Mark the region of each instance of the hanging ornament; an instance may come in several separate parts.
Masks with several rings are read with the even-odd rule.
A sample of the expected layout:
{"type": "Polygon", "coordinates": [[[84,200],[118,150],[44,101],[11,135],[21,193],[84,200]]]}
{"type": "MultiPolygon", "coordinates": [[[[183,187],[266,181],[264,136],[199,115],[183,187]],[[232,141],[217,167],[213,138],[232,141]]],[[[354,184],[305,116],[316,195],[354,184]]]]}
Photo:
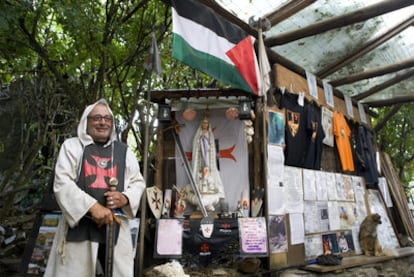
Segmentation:
{"type": "Polygon", "coordinates": [[[238,118],[239,114],[239,113],[238,109],[234,107],[231,107],[227,109],[225,113],[227,119],[230,120],[236,120],[238,118]]]}
{"type": "Polygon", "coordinates": [[[245,128],[244,128],[246,135],[247,142],[250,143],[253,141],[254,130],[253,123],[251,120],[245,120],[245,128]]]}

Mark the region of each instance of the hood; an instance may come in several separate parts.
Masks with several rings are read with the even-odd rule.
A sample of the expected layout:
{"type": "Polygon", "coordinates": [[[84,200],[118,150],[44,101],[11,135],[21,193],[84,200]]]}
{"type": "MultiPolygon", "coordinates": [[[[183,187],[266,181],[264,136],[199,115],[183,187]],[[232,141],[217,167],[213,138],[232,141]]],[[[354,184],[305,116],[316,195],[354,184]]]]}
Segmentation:
{"type": "MultiPolygon", "coordinates": [[[[77,134],[81,141],[84,146],[88,145],[93,143],[93,140],[91,136],[87,134],[87,117],[94,107],[98,104],[102,104],[106,105],[111,115],[113,116],[113,113],[105,99],[101,99],[96,102],[86,107],[81,117],[80,122],[77,129],[77,134]]],[[[111,136],[107,144],[111,143],[113,141],[117,140],[114,123],[112,129],[111,136]]]]}

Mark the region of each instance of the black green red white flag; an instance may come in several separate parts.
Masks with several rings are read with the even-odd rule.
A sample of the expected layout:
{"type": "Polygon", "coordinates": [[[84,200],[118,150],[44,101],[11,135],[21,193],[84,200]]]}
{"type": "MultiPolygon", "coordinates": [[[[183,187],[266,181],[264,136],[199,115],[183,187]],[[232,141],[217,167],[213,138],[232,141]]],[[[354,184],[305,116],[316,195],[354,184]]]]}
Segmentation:
{"type": "Polygon", "coordinates": [[[243,30],[220,15],[216,13],[210,8],[197,1],[189,0],[172,0],[173,32],[173,50],[172,57],[187,65],[233,87],[257,94],[259,93],[260,80],[259,68],[254,48],[254,44],[255,38],[249,35],[243,30]]]}

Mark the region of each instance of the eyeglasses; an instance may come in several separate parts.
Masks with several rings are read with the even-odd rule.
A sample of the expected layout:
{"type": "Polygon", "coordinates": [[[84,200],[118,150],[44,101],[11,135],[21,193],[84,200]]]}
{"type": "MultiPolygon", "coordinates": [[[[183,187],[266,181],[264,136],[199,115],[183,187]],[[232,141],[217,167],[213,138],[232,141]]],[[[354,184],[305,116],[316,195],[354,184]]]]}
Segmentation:
{"type": "Polygon", "coordinates": [[[89,116],[86,118],[90,119],[95,122],[99,122],[103,119],[106,122],[111,122],[113,121],[113,117],[109,115],[101,116],[103,115],[92,115],[94,116],[89,116]]]}

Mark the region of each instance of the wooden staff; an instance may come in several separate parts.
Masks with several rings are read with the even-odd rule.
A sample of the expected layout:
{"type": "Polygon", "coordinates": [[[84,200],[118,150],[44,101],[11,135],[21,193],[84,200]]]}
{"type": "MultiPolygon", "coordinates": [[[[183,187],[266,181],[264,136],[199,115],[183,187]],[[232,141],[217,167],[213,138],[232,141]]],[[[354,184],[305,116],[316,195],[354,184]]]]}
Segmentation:
{"type": "MultiPolygon", "coordinates": [[[[115,228],[114,224],[119,223],[120,223],[120,219],[114,214],[113,213],[114,221],[112,224],[107,224],[106,227],[106,253],[105,260],[105,277],[112,277],[113,275],[113,260],[115,241],[115,228]]],[[[118,185],[118,180],[115,178],[111,178],[109,182],[110,184],[110,191],[116,191],[117,183],[118,185]]]]}

